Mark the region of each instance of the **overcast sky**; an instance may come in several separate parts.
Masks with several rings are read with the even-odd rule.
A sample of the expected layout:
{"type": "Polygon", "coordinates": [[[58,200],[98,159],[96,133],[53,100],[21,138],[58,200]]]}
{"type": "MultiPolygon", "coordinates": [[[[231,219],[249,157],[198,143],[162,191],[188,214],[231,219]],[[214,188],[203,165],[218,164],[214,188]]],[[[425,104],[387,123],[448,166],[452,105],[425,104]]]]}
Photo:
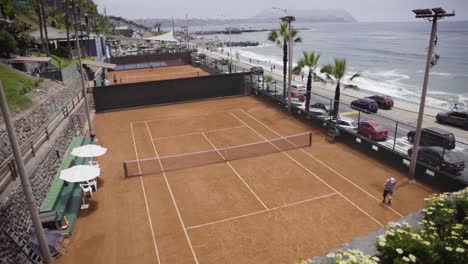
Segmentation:
{"type": "Polygon", "coordinates": [[[177,18],[184,18],[187,13],[189,17],[196,18],[219,18],[220,14],[234,18],[249,18],[264,9],[268,9],[274,6],[280,7],[286,9],[314,9],[343,8],[350,12],[358,21],[416,21],[410,10],[417,8],[436,7],[440,6],[448,11],[456,10],[456,17],[450,20],[468,20],[468,0],[325,0],[235,0],[93,0],[98,4],[100,12],[106,7],[108,15],[114,15],[132,19],[139,18],[169,18],[173,16],[177,18]]]}

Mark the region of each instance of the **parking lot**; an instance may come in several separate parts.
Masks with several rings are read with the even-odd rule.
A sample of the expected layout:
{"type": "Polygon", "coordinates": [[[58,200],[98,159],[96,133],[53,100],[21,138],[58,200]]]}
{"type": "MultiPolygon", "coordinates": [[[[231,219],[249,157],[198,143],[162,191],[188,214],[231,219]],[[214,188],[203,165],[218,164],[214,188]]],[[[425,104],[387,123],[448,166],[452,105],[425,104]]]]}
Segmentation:
{"type": "MultiPolygon", "coordinates": [[[[415,130],[415,121],[407,122],[409,120],[408,115],[402,115],[400,109],[395,109],[387,110],[379,109],[378,114],[370,114],[350,107],[350,97],[340,101],[339,116],[344,120],[350,120],[347,122],[354,122],[356,127],[359,122],[368,121],[375,121],[388,130],[388,138],[383,141],[373,141],[374,144],[380,146],[393,150],[406,156],[408,155],[408,150],[412,147],[412,143],[408,141],[407,133],[415,130]],[[403,121],[396,120],[402,119],[403,121]]],[[[423,123],[423,127],[437,127],[451,132],[455,130],[458,133],[453,133],[457,139],[456,146],[453,150],[446,150],[446,153],[453,153],[461,160],[468,164],[468,144],[461,140],[458,135],[467,133],[461,128],[438,124],[432,116],[433,122],[427,122],[423,123]]],[[[259,89],[263,90],[272,96],[282,98],[282,82],[266,84],[259,82],[259,89]]],[[[311,96],[311,105],[319,103],[328,111],[333,107],[333,99],[314,93],[311,96]]],[[[318,118],[324,120],[323,125],[331,124],[325,121],[330,118],[327,113],[316,108],[312,108],[311,112],[315,113],[318,118]]],[[[292,98],[293,107],[300,109],[304,109],[305,103],[303,99],[292,98]]],[[[466,169],[459,174],[454,176],[468,182],[468,170],[466,169]]],[[[356,134],[358,130],[343,126],[341,128],[356,134]]],[[[426,119],[430,119],[431,117],[426,117],[426,119]]],[[[417,116],[414,113],[414,118],[417,116]]]]}

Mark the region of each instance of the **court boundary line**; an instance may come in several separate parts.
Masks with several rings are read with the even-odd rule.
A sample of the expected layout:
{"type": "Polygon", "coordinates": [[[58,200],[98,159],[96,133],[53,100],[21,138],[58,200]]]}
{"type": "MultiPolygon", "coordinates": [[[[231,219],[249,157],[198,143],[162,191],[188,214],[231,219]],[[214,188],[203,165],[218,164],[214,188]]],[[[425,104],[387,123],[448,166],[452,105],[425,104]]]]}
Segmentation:
{"type": "Polygon", "coordinates": [[[210,222],[193,226],[187,228],[187,230],[195,229],[203,227],[220,223],[230,221],[247,217],[267,212],[273,211],[292,206],[305,203],[312,201],[321,199],[329,197],[335,195],[339,194],[334,192],[328,194],[303,200],[275,207],[274,207],[267,209],[242,215],[228,218],[210,222]]]}
{"type": "MultiPolygon", "coordinates": [[[[216,111],[208,113],[195,115],[183,115],[179,116],[167,117],[159,119],[152,119],[137,121],[130,121],[131,124],[144,123],[152,122],[155,121],[159,121],[170,120],[187,118],[194,117],[199,117],[204,116],[217,114],[222,113],[230,113],[230,111],[234,111],[241,110],[240,108],[235,108],[233,109],[220,111],[216,111]]],[[[129,108],[131,109],[135,109],[146,108],[146,105],[145,107],[135,108],[129,108]]],[[[185,102],[181,102],[181,103],[192,102],[190,101],[183,101],[185,102]]],[[[200,102],[200,100],[198,100],[194,102],[200,102]]],[[[228,97],[222,97],[225,98],[230,98],[228,97]]],[[[216,98],[214,99],[218,99],[220,98],[216,98]]]]}
{"type": "Polygon", "coordinates": [[[194,135],[202,133],[209,133],[221,131],[240,128],[246,127],[242,125],[243,126],[237,126],[224,128],[220,129],[216,129],[204,131],[189,133],[176,135],[170,136],[153,138],[152,140],[160,140],[172,138],[181,137],[185,136],[194,135]]]}
{"type": "MultiPolygon", "coordinates": [[[[376,197],[349,179],[339,172],[329,166],[308,152],[303,149],[301,149],[301,151],[312,158],[318,162],[323,166],[327,168],[337,175],[351,184],[366,194],[371,198],[378,202],[381,205],[381,201],[376,197]]],[[[279,136],[281,136],[281,134],[280,134],[257,119],[242,109],[239,110],[243,112],[243,113],[250,117],[259,123],[263,126],[279,136]]],[[[403,217],[403,215],[391,207],[385,204],[383,205],[388,208],[391,211],[397,214],[398,216],[403,217]]]]}
{"type": "Polygon", "coordinates": [[[264,208],[268,210],[268,208],[265,204],[253,190],[247,183],[233,167],[220,152],[207,136],[202,131],[201,135],[202,134],[208,142],[218,153],[232,170],[238,177],[241,181],[250,191],[260,203],[264,208]]]}
{"type": "MultiPolygon", "coordinates": [[[[198,260],[195,253],[190,239],[188,235],[187,230],[179,210],[173,194],[172,190],[168,181],[166,173],[163,171],[162,173],[167,187],[170,195],[172,199],[173,204],[177,214],[185,235],[190,249],[193,256],[196,264],[199,264],[198,260]]],[[[154,150],[157,157],[159,157],[159,155],[153,140],[150,140],[152,142],[153,150],[154,150]]],[[[151,139],[152,135],[147,122],[145,122],[150,138],[151,139]]],[[[161,168],[163,168],[162,165],[161,161],[158,159],[161,168]]]]}
{"type": "MultiPolygon", "coordinates": [[[[160,261],[159,252],[155,235],[152,220],[150,213],[149,208],[144,182],[142,176],[140,176],[140,181],[142,189],[144,199],[146,208],[146,211],[148,218],[150,226],[150,229],[153,241],[153,244],[155,251],[158,263],[158,264],[162,263],[160,261]]],[[[138,155],[136,141],[134,134],[133,126],[134,125],[130,124],[134,146],[134,149],[136,157],[138,160],[138,155]]],[[[141,171],[139,163],[138,162],[138,166],[141,174],[141,171]]]]}
{"type": "MultiPolygon", "coordinates": [[[[379,221],[373,217],[371,215],[361,208],[356,204],[346,197],[340,192],[334,188],[322,179],[317,175],[311,171],[298,161],[292,157],[287,153],[283,151],[282,153],[290,159],[300,166],[310,174],[316,178],[321,182],[327,186],[329,188],[339,194],[342,198],[346,200],[360,211],[366,215],[379,225],[379,226],[384,227],[384,225],[379,221]]],[[[255,130],[248,125],[246,124],[249,128],[260,136],[266,139],[266,137],[265,137],[255,130]]],[[[230,113],[234,116],[240,121],[243,122],[243,121],[232,113],[230,113]]],[[[255,121],[258,122],[260,121],[255,121]]]]}

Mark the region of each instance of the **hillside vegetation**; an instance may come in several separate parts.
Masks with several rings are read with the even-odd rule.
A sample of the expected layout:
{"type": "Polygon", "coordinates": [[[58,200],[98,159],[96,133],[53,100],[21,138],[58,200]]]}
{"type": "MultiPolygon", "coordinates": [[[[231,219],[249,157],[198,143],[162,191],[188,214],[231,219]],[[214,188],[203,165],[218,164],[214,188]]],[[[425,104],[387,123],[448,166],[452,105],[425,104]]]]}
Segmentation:
{"type": "Polygon", "coordinates": [[[30,91],[36,87],[40,84],[41,80],[39,80],[16,71],[10,68],[6,65],[0,63],[0,81],[2,82],[7,98],[8,103],[11,110],[14,111],[23,109],[27,108],[32,105],[32,101],[25,95],[30,91]]]}

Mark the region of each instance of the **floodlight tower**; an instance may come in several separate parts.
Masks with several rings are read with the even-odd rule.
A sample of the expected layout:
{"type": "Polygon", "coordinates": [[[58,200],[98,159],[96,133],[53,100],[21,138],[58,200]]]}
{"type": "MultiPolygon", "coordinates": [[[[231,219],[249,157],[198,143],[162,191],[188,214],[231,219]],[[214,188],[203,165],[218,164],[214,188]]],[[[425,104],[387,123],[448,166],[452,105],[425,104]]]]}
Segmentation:
{"type": "MultiPolygon", "coordinates": [[[[288,110],[290,114],[291,112],[291,88],[292,68],[292,60],[293,56],[292,39],[291,33],[292,31],[292,27],[291,23],[295,21],[295,17],[293,16],[285,16],[280,18],[281,21],[284,22],[288,23],[288,75],[288,82],[287,86],[288,100],[287,105],[288,103],[288,110]]],[[[276,7],[272,7],[272,9],[283,11],[286,15],[288,10],[280,8],[276,7]]]]}
{"type": "Polygon", "coordinates": [[[429,46],[427,56],[425,72],[419,110],[413,148],[411,159],[409,175],[410,180],[414,180],[418,153],[418,149],[421,135],[422,119],[423,121],[425,103],[429,78],[429,72],[431,68],[434,64],[432,59],[436,36],[437,28],[437,21],[446,17],[455,16],[455,12],[450,13],[446,13],[445,9],[438,7],[440,8],[424,9],[418,9],[412,10],[416,17],[417,18],[427,19],[427,20],[432,22],[432,28],[429,42],[429,46]]]}

